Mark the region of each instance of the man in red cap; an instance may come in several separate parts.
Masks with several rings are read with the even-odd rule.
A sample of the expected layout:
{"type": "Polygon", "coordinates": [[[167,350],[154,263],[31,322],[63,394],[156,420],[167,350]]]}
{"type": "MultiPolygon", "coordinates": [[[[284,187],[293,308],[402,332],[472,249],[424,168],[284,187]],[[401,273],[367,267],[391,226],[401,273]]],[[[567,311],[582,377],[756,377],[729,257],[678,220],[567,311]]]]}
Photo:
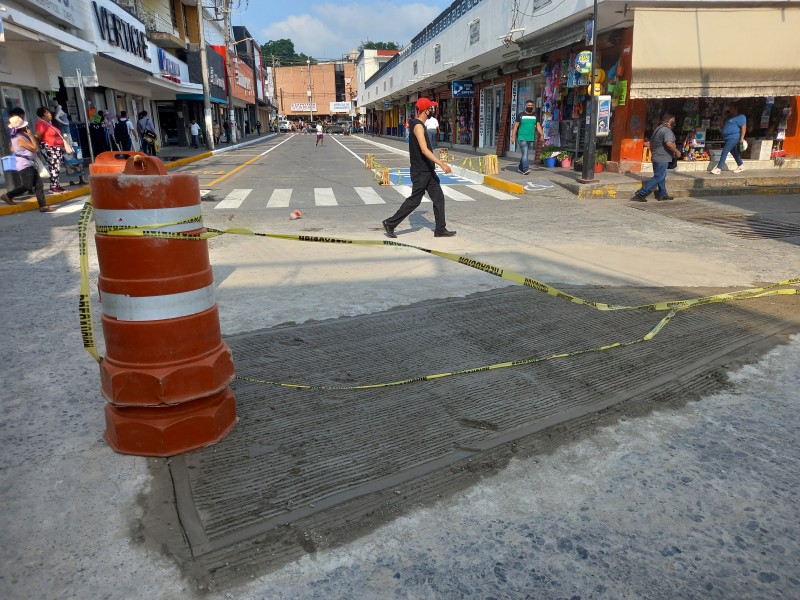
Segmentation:
{"type": "Polygon", "coordinates": [[[419,206],[426,191],[433,202],[435,222],[434,237],[451,237],[457,232],[447,230],[445,219],[445,201],[439,178],[435,171],[436,164],[447,174],[452,172],[450,166],[438,159],[431,150],[424,123],[428,116],[434,113],[438,104],[426,98],[420,98],[416,104],[418,117],[410,122],[411,132],[409,139],[410,165],[410,176],[412,183],[412,192],[394,215],[382,222],[387,236],[396,239],[395,228],[419,206]]]}

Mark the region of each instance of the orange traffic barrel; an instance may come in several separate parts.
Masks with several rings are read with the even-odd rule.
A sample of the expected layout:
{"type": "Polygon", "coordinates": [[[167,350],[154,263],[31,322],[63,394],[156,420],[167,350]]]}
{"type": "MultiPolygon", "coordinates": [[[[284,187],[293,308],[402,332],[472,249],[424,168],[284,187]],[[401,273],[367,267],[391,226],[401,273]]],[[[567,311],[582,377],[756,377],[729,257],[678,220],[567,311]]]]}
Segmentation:
{"type": "Polygon", "coordinates": [[[148,156],[144,153],[136,151],[108,151],[100,154],[95,157],[95,161],[89,165],[90,176],[97,174],[122,172],[128,159],[134,156],[148,156]]]}
{"type": "Polygon", "coordinates": [[[235,374],[230,349],[221,339],[218,311],[214,297],[214,284],[206,240],[167,239],[152,237],[110,235],[115,228],[142,227],[164,233],[199,234],[203,229],[197,176],[186,174],[168,174],[159,158],[136,156],[128,159],[122,172],[94,173],[90,183],[98,232],[95,237],[100,271],[99,284],[106,355],[100,364],[101,390],[109,405],[106,409],[106,438],[113,449],[124,453],[157,456],[173,455],[210,444],[224,437],[235,422],[235,402],[229,384],[235,374]],[[132,432],[138,432],[150,441],[145,443],[132,432]],[[193,405],[200,411],[192,415],[193,405]]]}

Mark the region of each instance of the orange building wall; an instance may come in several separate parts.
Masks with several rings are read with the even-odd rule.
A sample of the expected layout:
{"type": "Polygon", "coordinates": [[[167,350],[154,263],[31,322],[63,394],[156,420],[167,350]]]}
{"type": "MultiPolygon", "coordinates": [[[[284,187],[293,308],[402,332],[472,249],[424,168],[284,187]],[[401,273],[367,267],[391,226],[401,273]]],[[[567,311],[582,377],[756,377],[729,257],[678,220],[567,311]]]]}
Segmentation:
{"type": "Polygon", "coordinates": [[[786,136],[782,148],[787,152],[787,156],[795,158],[800,157],[800,96],[796,96],[792,99],[791,106],[792,113],[787,124],[786,136]]]}
{"type": "MultiPolygon", "coordinates": [[[[275,86],[278,106],[280,114],[299,119],[310,116],[308,110],[296,111],[291,108],[292,103],[308,103],[309,66],[304,65],[288,67],[276,67],[275,72],[275,86]]],[[[314,115],[326,118],[330,116],[330,103],[337,101],[336,88],[335,65],[331,63],[310,65],[310,74],[312,90],[312,96],[311,101],[317,105],[314,115]]],[[[349,76],[354,87],[355,78],[355,65],[351,63],[344,63],[344,73],[345,81],[349,76]]],[[[347,86],[345,85],[345,100],[347,100],[347,86]]]]}

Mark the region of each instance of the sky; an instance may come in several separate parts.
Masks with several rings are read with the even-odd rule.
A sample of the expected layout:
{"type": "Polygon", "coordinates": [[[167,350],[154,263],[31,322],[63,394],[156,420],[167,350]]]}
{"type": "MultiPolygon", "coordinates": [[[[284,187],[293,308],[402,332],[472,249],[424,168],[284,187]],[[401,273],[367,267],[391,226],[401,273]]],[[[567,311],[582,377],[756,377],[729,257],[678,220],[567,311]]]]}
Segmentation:
{"type": "Polygon", "coordinates": [[[317,59],[328,58],[340,58],[366,41],[391,42],[404,46],[429,23],[451,4],[453,0],[428,0],[424,2],[405,0],[328,0],[324,2],[297,0],[240,0],[240,9],[232,16],[232,24],[246,26],[251,34],[261,44],[271,40],[290,39],[294,43],[295,51],[317,59]]]}

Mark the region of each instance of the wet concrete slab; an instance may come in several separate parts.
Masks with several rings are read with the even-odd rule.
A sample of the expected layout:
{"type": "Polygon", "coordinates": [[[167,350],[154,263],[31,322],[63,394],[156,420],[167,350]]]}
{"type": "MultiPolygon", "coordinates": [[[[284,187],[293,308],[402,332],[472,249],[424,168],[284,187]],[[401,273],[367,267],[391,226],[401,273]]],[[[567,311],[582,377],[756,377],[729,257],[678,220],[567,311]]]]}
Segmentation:
{"type": "MultiPolygon", "coordinates": [[[[164,541],[174,556],[182,556],[200,578],[209,581],[235,580],[244,573],[260,573],[324,545],[332,545],[402,512],[415,502],[403,490],[420,486],[444,495],[464,484],[470,475],[497,467],[492,453],[572,423],[585,423],[588,416],[622,403],[654,398],[683,386],[707,389],[710,374],[729,355],[782,331],[800,328],[800,312],[795,297],[780,297],[705,306],[682,312],[650,342],[522,366],[480,372],[405,385],[356,390],[302,390],[241,381],[234,384],[240,420],[233,432],[218,445],[172,459],[168,464],[184,538],[164,541]],[[326,531],[324,540],[308,534],[311,521],[316,531],[326,531]]],[[[659,322],[663,314],[643,311],[598,312],[516,286],[459,299],[435,301],[365,316],[282,326],[229,337],[238,375],[283,382],[327,386],[372,384],[590,348],[639,339],[659,322]]],[[[723,290],[565,287],[565,291],[587,299],[616,303],[637,303],[693,297],[723,290]]],[[[160,504],[173,490],[156,486],[148,504],[160,504]]]]}

